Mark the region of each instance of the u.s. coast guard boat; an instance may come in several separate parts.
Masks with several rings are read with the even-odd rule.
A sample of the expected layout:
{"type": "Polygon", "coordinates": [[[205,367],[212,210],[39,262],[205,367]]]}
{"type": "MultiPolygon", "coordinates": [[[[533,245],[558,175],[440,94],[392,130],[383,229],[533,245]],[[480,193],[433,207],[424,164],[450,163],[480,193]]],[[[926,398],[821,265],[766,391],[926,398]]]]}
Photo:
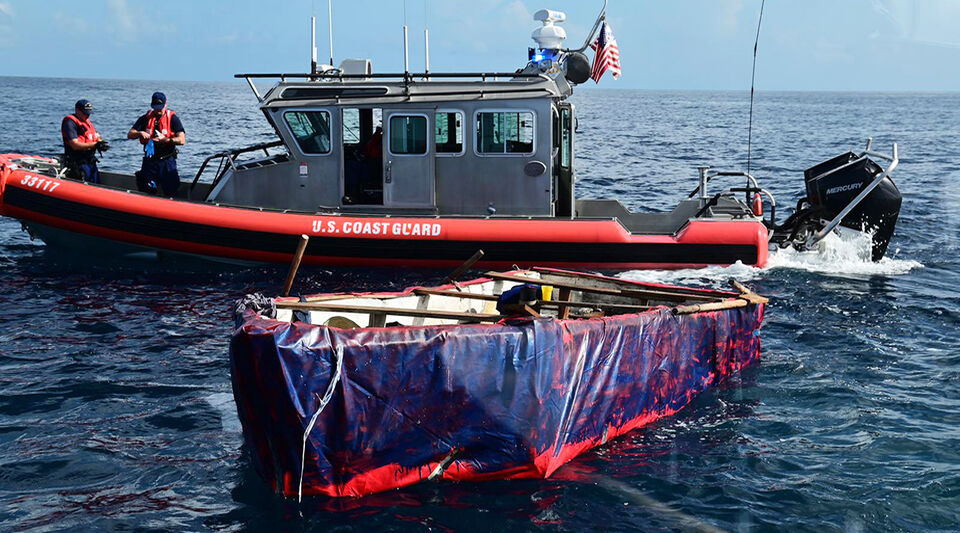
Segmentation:
{"type": "Polygon", "coordinates": [[[184,182],[178,197],[164,198],[137,192],[134,176],[103,172],[100,186],[65,179],[58,161],[15,154],[0,155],[0,214],[19,219],[31,234],[54,246],[71,246],[122,254],[145,251],[195,255],[225,261],[288,262],[302,233],[311,237],[303,263],[333,265],[451,266],[483,248],[485,266],[532,265],[615,269],[695,267],[738,262],[763,266],[775,245],[808,247],[839,225],[874,230],[874,259],[883,256],[899,211],[900,196],[890,177],[898,158],[873,152],[849,153],[812,168],[806,175],[807,196],[786,224],[776,224],[774,199],[746,172],[716,172],[700,167],[696,190],[666,213],[629,212],[619,201],[576,198],[575,108],[568,100],[576,85],[589,80],[591,68],[585,53],[605,18],[603,11],[580,49],[564,48],[563,14],[543,9],[534,17],[544,24],[533,33],[537,44],[525,66],[513,73],[373,73],[368,60],[345,60],[339,67],[313,68],[306,74],[249,74],[240,78],[280,78],[278,83],[261,96],[251,81],[260,109],[279,137],[275,142],[214,154],[204,161],[193,180],[184,182]],[[726,188],[713,192],[707,187],[722,179],[726,188]],[[889,160],[884,169],[870,158],[889,160]]]}

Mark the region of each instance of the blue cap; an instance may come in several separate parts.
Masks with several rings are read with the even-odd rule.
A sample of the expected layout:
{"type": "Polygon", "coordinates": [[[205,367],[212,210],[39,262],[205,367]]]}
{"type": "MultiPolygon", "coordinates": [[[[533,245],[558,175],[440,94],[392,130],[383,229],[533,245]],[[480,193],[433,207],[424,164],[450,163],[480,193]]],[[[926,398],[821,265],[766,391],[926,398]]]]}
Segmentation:
{"type": "Polygon", "coordinates": [[[164,93],[158,91],[152,94],[151,105],[152,109],[159,111],[165,107],[166,103],[166,97],[164,93]]]}
{"type": "Polygon", "coordinates": [[[85,99],[81,99],[76,102],[75,107],[76,110],[81,111],[88,115],[91,114],[94,108],[91,102],[85,99]]]}

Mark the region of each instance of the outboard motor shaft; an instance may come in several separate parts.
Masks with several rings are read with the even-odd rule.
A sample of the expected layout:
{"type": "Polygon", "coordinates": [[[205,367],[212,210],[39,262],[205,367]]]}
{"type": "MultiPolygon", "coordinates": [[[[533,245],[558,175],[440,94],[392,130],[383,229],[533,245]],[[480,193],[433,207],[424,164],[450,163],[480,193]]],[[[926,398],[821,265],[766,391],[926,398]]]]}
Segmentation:
{"type": "Polygon", "coordinates": [[[808,248],[823,238],[838,225],[872,234],[872,261],[879,261],[885,254],[894,230],[902,202],[902,197],[890,175],[899,162],[896,145],[892,157],[870,151],[871,141],[867,141],[867,150],[859,155],[849,152],[833,158],[808,169],[804,173],[807,195],[798,204],[797,211],[782,225],[775,228],[773,241],[783,246],[792,245],[801,249],[808,248]],[[870,155],[891,161],[886,170],[870,158],[870,155]]]}

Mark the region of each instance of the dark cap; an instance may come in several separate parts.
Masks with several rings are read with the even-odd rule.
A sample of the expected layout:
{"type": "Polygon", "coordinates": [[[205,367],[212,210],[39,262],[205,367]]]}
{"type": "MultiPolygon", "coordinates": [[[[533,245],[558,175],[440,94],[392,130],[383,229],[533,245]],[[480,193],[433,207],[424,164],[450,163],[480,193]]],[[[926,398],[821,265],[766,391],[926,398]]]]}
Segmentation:
{"type": "Polygon", "coordinates": [[[158,111],[162,109],[166,104],[167,99],[164,93],[158,91],[158,92],[153,93],[151,101],[151,106],[153,109],[158,111]]]}
{"type": "Polygon", "coordinates": [[[92,103],[85,99],[82,99],[77,101],[75,105],[75,110],[82,111],[87,114],[91,114],[94,108],[92,103]]]}

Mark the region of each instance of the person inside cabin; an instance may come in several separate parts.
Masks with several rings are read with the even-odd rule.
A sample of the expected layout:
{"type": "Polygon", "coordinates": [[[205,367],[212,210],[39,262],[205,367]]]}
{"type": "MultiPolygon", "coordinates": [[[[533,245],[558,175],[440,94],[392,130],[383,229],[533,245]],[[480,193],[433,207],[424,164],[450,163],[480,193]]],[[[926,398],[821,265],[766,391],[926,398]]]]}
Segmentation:
{"type": "Polygon", "coordinates": [[[364,156],[371,159],[382,160],[383,156],[383,128],[379,124],[373,134],[364,146],[363,151],[364,156]]]}
{"type": "Polygon", "coordinates": [[[364,191],[365,203],[382,203],[382,199],[377,199],[373,191],[382,190],[383,172],[383,130],[382,125],[378,125],[373,133],[363,147],[363,154],[365,158],[364,178],[362,186],[364,191]]]}
{"type": "Polygon", "coordinates": [[[64,147],[64,163],[67,169],[66,177],[96,184],[100,184],[100,175],[97,165],[98,160],[95,156],[97,150],[103,151],[107,150],[108,146],[94,127],[90,119],[93,109],[93,104],[84,98],[76,102],[74,113],[66,116],[62,121],[61,130],[64,147]]]}
{"type": "Polygon", "coordinates": [[[136,172],[137,186],[140,191],[172,197],[176,196],[179,189],[180,181],[176,163],[177,147],[185,145],[185,131],[178,115],[167,107],[167,97],[161,92],[155,92],[151,99],[151,109],[138,119],[128,133],[127,138],[138,139],[144,147],[144,155],[140,172],[136,172]]]}

